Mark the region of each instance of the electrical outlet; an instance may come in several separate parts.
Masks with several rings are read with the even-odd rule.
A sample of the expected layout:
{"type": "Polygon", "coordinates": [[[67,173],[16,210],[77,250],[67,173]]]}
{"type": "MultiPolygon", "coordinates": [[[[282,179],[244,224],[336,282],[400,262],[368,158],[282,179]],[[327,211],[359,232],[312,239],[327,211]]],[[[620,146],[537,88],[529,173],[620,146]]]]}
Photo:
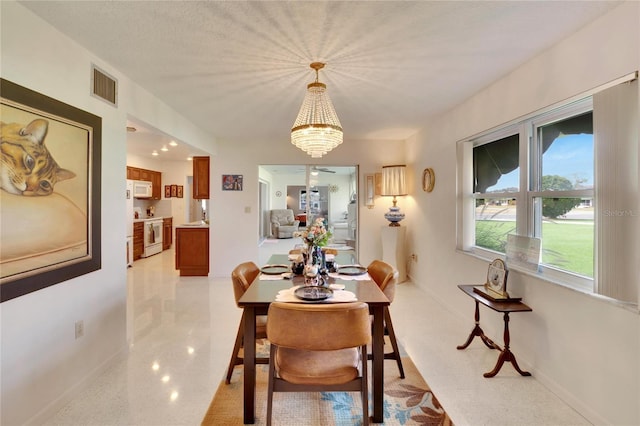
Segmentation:
{"type": "Polygon", "coordinates": [[[75,338],[77,339],[83,336],[84,334],[84,325],[83,320],[82,320],[75,322],[75,338]]]}

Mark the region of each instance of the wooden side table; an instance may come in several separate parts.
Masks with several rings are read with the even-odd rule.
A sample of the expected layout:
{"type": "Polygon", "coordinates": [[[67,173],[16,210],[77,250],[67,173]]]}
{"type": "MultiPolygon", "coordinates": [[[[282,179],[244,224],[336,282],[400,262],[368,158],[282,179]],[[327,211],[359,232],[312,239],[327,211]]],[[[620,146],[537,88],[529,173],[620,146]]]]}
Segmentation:
{"type": "Polygon", "coordinates": [[[513,312],[532,312],[531,308],[520,301],[505,301],[495,302],[475,292],[473,288],[479,285],[458,285],[458,287],[475,301],[475,326],[464,345],[456,346],[459,351],[469,346],[472,341],[476,336],[480,337],[485,345],[491,349],[496,349],[501,351],[496,364],[493,370],[482,375],[485,377],[494,377],[500,370],[504,362],[511,362],[514,368],[523,376],[531,376],[531,373],[521,370],[517,363],[515,356],[509,349],[510,339],[509,329],[508,325],[509,321],[509,314],[513,312]],[[502,349],[495,343],[485,335],[479,324],[480,319],[479,308],[480,303],[498,312],[503,313],[504,325],[504,348],[502,349]]]}

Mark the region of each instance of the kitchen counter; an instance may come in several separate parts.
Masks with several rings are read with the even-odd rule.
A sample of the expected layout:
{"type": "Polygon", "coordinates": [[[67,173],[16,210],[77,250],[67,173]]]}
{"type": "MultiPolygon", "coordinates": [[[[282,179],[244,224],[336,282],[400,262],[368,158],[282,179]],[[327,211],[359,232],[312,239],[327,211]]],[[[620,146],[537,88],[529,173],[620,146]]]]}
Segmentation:
{"type": "Polygon", "coordinates": [[[172,218],[172,216],[161,216],[155,217],[149,217],[134,219],[133,221],[134,223],[139,222],[144,222],[154,220],[161,220],[165,219],[172,218]]]}
{"type": "Polygon", "coordinates": [[[176,225],[176,228],[209,228],[209,224],[203,221],[197,221],[193,222],[176,225]]]}

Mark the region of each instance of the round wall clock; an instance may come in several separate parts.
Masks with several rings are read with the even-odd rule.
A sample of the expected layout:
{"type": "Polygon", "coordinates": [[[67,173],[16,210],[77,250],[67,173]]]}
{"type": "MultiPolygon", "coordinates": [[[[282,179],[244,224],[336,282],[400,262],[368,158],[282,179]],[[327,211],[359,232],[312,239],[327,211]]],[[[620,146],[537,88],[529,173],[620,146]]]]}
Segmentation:
{"type": "Polygon", "coordinates": [[[279,197],[282,196],[282,192],[280,191],[276,191],[275,195],[277,196],[275,197],[279,197]]]}
{"type": "Polygon", "coordinates": [[[425,168],[423,172],[422,183],[424,192],[432,192],[433,189],[435,184],[435,174],[433,169],[431,168],[425,168]]]}

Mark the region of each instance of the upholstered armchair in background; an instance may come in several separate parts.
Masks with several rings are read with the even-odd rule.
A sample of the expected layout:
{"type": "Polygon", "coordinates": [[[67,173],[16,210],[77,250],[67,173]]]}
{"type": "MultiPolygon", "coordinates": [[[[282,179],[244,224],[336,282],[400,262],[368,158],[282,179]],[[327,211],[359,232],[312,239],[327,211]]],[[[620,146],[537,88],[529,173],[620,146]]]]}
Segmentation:
{"type": "Polygon", "coordinates": [[[292,209],[275,209],[271,211],[270,216],[272,235],[276,238],[292,238],[294,232],[298,231],[300,221],[295,219],[294,214],[292,209]]]}

